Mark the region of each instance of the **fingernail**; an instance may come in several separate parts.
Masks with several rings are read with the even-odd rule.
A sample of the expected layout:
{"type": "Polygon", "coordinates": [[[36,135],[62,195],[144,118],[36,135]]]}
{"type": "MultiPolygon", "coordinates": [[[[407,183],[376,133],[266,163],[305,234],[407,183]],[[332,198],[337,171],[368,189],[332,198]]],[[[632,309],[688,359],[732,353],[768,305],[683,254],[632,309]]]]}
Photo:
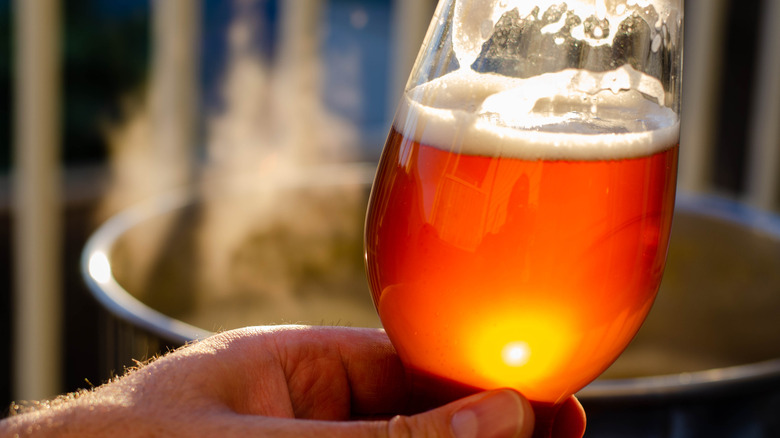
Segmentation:
{"type": "Polygon", "coordinates": [[[527,420],[526,405],[515,392],[508,390],[501,390],[490,394],[462,408],[454,414],[451,420],[451,426],[453,434],[456,438],[513,438],[519,436],[523,423],[527,420]]]}

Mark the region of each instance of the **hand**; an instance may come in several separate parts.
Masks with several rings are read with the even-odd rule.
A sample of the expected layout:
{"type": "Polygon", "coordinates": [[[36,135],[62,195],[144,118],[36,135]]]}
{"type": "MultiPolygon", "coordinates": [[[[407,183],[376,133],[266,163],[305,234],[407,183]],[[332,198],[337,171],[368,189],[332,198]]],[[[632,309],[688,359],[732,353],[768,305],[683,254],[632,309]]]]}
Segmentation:
{"type": "MultiPolygon", "coordinates": [[[[102,436],[147,437],[248,437],[252,436],[291,437],[312,436],[325,437],[531,437],[535,417],[529,403],[516,391],[505,389],[479,393],[418,414],[409,410],[415,399],[400,362],[385,334],[382,330],[329,327],[278,326],[245,328],[219,334],[166,355],[112,382],[77,396],[61,398],[47,408],[12,417],[0,423],[0,437],[21,436],[95,437],[102,436]]],[[[556,436],[582,436],[585,424],[584,414],[577,400],[572,398],[565,403],[556,419],[556,436]]]]}

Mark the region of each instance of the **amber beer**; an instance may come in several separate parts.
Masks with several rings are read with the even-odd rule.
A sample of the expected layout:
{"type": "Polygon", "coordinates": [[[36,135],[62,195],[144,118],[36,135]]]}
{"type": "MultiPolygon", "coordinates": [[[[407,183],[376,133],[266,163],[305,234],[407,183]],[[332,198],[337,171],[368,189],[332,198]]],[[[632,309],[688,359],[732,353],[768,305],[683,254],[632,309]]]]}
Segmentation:
{"type": "Polygon", "coordinates": [[[556,153],[554,158],[528,157],[510,151],[524,148],[522,134],[496,148],[490,145],[432,144],[416,133],[426,132],[424,115],[398,117],[384,149],[371,196],[366,225],[366,261],[373,298],[383,324],[405,364],[414,372],[456,381],[478,388],[513,387],[537,402],[556,403],[585,386],[615,360],[635,334],[653,303],[663,273],[673,210],[678,149],[676,131],[594,135],[571,133],[552,133],[533,142],[536,149],[547,140],[556,153]],[[580,140],[596,151],[591,158],[579,151],[573,159],[560,154],[561,144],[577,144],[580,140]],[[499,150],[491,156],[480,150],[499,150]]]}

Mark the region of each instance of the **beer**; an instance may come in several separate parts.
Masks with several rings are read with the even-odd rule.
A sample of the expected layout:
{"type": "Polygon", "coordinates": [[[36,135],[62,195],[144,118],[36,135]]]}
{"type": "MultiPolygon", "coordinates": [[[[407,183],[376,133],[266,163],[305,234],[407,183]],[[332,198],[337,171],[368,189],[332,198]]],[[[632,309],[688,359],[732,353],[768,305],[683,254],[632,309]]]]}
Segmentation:
{"type": "MultiPolygon", "coordinates": [[[[640,128],[605,134],[577,124],[544,126],[540,129],[486,128],[476,119],[420,104],[425,99],[411,92],[403,103],[387,141],[373,187],[366,221],[365,254],[371,292],[382,323],[405,365],[415,374],[455,381],[477,388],[513,387],[534,401],[554,404],[585,386],[612,363],[635,335],[654,301],[664,267],[673,210],[678,146],[676,118],[659,107],[643,118],[652,121],[640,128]]],[[[450,107],[473,107],[467,103],[450,107]]]]}

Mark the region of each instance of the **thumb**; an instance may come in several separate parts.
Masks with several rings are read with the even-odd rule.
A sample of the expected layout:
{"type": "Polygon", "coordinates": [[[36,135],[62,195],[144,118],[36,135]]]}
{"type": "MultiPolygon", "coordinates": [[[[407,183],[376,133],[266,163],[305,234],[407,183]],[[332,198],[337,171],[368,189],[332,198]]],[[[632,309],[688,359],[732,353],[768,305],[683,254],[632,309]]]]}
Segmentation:
{"type": "MultiPolygon", "coordinates": [[[[250,416],[246,415],[232,416],[228,427],[221,428],[221,436],[245,437],[250,436],[271,436],[277,438],[299,437],[303,436],[357,438],[421,438],[426,437],[449,438],[528,438],[532,436],[535,419],[531,404],[517,392],[510,389],[500,389],[473,395],[432,410],[412,416],[396,416],[388,421],[319,421],[250,416]]],[[[215,436],[200,429],[200,436],[215,436]]]]}
{"type": "Polygon", "coordinates": [[[514,438],[531,437],[534,426],[534,415],[530,403],[517,392],[509,389],[502,389],[473,395],[433,410],[412,416],[396,416],[387,423],[385,429],[389,437],[425,437],[480,438],[484,437],[497,438],[509,437],[514,438]]]}

